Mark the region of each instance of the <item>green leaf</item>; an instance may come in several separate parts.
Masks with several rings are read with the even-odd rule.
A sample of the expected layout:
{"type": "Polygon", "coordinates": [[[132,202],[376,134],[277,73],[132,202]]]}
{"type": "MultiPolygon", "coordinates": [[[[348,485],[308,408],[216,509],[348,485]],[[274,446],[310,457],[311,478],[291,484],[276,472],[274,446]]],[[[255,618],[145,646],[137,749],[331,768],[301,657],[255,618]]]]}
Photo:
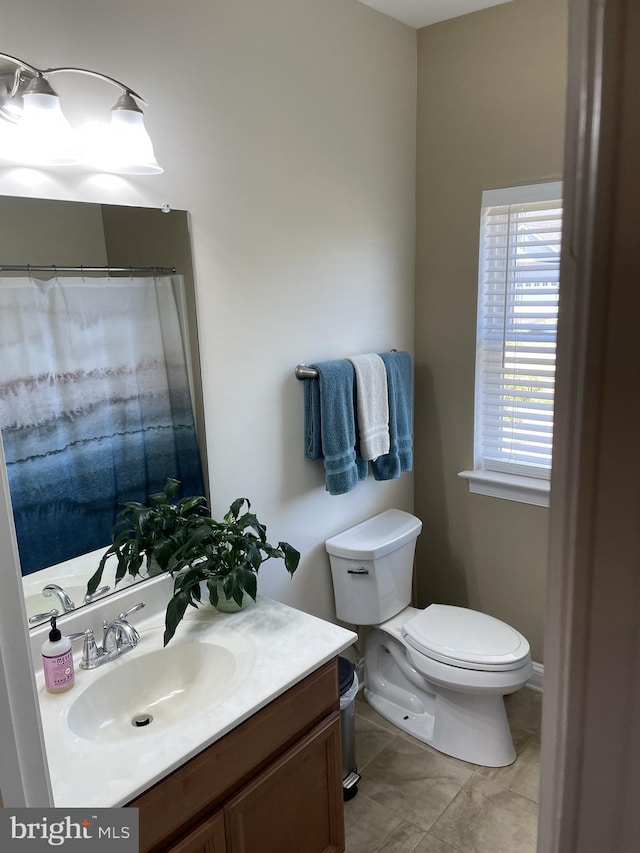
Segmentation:
{"type": "Polygon", "coordinates": [[[205,498],[201,496],[193,496],[195,497],[183,498],[179,503],[179,510],[181,515],[185,515],[195,508],[201,506],[205,502],[205,498]]]}
{"type": "Polygon", "coordinates": [[[237,527],[239,531],[243,531],[248,528],[254,530],[262,542],[266,541],[266,527],[259,522],[255,514],[251,513],[245,513],[244,515],[237,519],[237,527]]]}
{"type": "Polygon", "coordinates": [[[193,533],[190,534],[184,545],[185,550],[197,548],[215,537],[215,528],[208,523],[212,520],[208,518],[201,518],[198,526],[193,533]]]}
{"type": "Polygon", "coordinates": [[[294,574],[299,564],[301,554],[287,542],[279,542],[279,546],[284,554],[285,566],[290,575],[294,574]]]}
{"type": "Polygon", "coordinates": [[[218,578],[209,578],[206,583],[209,590],[209,599],[211,604],[215,607],[217,607],[218,601],[218,578]]]}
{"type": "Polygon", "coordinates": [[[111,552],[110,548],[103,556],[96,571],[89,580],[87,586],[87,594],[92,595],[99,586],[107,559],[111,552]]]}
{"type": "Polygon", "coordinates": [[[174,576],[180,572],[191,564],[191,560],[182,556],[180,553],[177,552],[172,554],[166,566],[166,571],[174,576]]]}
{"type": "Polygon", "coordinates": [[[167,478],[164,488],[165,495],[169,498],[175,498],[178,494],[180,490],[181,486],[181,482],[179,480],[172,478],[167,478]]]}
{"type": "Polygon", "coordinates": [[[246,503],[249,510],[251,505],[247,498],[237,498],[231,505],[229,511],[225,516],[225,520],[237,519],[241,508],[244,503],[246,503]]]}
{"type": "Polygon", "coordinates": [[[229,600],[233,599],[241,607],[243,596],[244,588],[238,577],[237,569],[225,576],[223,583],[223,587],[225,598],[229,600]]]}
{"type": "Polygon", "coordinates": [[[238,578],[234,575],[233,581],[232,592],[232,596],[231,596],[238,606],[241,607],[243,602],[244,588],[242,584],[240,583],[238,578]]]}
{"type": "Polygon", "coordinates": [[[263,560],[262,554],[259,547],[258,547],[252,543],[247,546],[247,558],[249,563],[253,568],[256,572],[258,570],[263,560]]]}
{"type": "Polygon", "coordinates": [[[183,588],[189,588],[195,585],[199,586],[200,582],[204,579],[200,565],[195,566],[190,566],[176,577],[175,584],[183,588]]]}
{"type": "Polygon", "coordinates": [[[135,543],[129,543],[120,548],[114,549],[118,559],[115,579],[117,584],[123,578],[128,571],[130,575],[135,577],[139,572],[143,558],[137,548],[135,543]]]}
{"type": "Polygon", "coordinates": [[[264,543],[261,547],[264,552],[271,558],[283,558],[284,555],[281,549],[270,545],[268,543],[264,543]]]}
{"type": "Polygon", "coordinates": [[[130,564],[129,561],[121,549],[116,549],[115,552],[117,555],[117,565],[115,578],[117,584],[126,574],[130,564]]]}
{"type": "Polygon", "coordinates": [[[193,584],[189,588],[190,595],[191,597],[190,602],[192,606],[197,607],[197,604],[194,602],[201,603],[202,599],[200,582],[200,578],[197,578],[193,584]]]}
{"type": "Polygon", "coordinates": [[[243,588],[251,597],[255,602],[257,594],[257,578],[254,572],[249,569],[243,568],[238,570],[243,588]]]}
{"type": "Polygon", "coordinates": [[[161,569],[166,570],[170,559],[175,550],[175,544],[170,538],[157,543],[153,550],[153,554],[147,556],[153,556],[161,569]]]}
{"type": "Polygon", "coordinates": [[[187,608],[190,602],[190,595],[186,592],[181,591],[175,594],[169,602],[166,610],[164,640],[165,647],[174,635],[177,627],[182,619],[187,608]]]}

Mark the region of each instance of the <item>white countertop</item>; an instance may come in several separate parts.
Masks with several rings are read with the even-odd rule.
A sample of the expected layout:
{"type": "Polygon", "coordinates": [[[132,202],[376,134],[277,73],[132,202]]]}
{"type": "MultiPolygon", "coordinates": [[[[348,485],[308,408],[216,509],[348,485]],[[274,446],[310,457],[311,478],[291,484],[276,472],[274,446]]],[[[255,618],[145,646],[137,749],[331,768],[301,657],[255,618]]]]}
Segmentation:
{"type": "MultiPolygon", "coordinates": [[[[225,734],[356,641],[357,637],[353,632],[261,596],[242,612],[232,614],[220,613],[208,605],[189,610],[168,647],[200,638],[209,642],[219,641],[238,649],[239,670],[236,674],[238,686],[229,698],[212,706],[199,708],[186,718],[171,725],[134,729],[122,737],[103,742],[80,737],[69,728],[67,718],[72,705],[91,684],[114,668],[124,666],[135,657],[162,648],[164,611],[134,622],[142,637],[138,646],[117,660],[90,671],[79,669],[80,649],[76,657],[76,680],[73,688],[59,695],[44,690],[42,672],[36,673],[45,743],[55,807],[111,807],[125,804],[225,734]]],[[[215,675],[213,671],[211,693],[215,694],[215,675]]]]}

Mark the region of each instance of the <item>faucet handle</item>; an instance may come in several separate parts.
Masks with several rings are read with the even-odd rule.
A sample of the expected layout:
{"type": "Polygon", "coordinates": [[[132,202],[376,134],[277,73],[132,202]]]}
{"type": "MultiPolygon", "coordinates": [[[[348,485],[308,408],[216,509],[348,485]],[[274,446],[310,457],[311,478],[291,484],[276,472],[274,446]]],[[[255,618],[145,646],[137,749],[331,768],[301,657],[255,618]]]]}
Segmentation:
{"type": "Polygon", "coordinates": [[[83,668],[89,668],[88,665],[97,659],[100,655],[94,636],[93,628],[89,627],[84,631],[67,635],[68,639],[72,641],[82,638],[84,638],[81,666],[83,668]]]}
{"type": "Polygon", "coordinates": [[[88,604],[92,602],[97,598],[102,595],[106,594],[110,590],[110,586],[106,585],[98,589],[94,593],[90,594],[85,594],[83,601],[84,604],[88,604]]]}
{"type": "Polygon", "coordinates": [[[39,622],[50,619],[53,616],[59,616],[59,611],[55,608],[47,612],[36,614],[28,618],[28,624],[33,624],[39,622]]]}
{"type": "Polygon", "coordinates": [[[89,628],[84,631],[77,632],[66,635],[67,639],[74,641],[81,638],[85,637],[88,631],[93,631],[89,628]]]}
{"type": "Polygon", "coordinates": [[[130,614],[138,611],[145,607],[145,602],[140,602],[129,609],[128,611],[122,612],[119,614],[118,619],[122,620],[126,620],[130,614]]]}

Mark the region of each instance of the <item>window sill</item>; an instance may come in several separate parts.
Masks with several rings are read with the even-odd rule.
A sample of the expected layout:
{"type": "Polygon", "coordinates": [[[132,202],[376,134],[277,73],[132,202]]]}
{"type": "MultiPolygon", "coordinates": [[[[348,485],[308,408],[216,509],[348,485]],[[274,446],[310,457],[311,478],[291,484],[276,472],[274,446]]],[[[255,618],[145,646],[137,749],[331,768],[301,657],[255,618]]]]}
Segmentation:
{"type": "Polygon", "coordinates": [[[481,470],[466,470],[459,473],[458,476],[468,480],[469,492],[544,507],[549,507],[550,481],[535,478],[481,470]]]}

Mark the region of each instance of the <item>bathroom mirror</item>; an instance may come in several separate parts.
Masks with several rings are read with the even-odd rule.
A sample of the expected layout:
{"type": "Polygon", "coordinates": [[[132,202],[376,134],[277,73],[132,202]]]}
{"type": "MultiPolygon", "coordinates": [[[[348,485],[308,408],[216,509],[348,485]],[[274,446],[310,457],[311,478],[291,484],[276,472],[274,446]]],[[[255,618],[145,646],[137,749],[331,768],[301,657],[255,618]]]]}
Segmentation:
{"type": "MultiPolygon", "coordinates": [[[[201,487],[209,497],[191,246],[187,212],[28,198],[0,197],[0,233],[3,237],[0,258],[0,283],[21,291],[25,280],[37,294],[49,292],[52,284],[61,290],[59,305],[68,308],[67,284],[79,294],[83,285],[96,294],[97,303],[91,305],[91,319],[83,312],[80,321],[62,331],[64,351],[91,351],[94,337],[86,332],[87,323],[107,327],[106,337],[113,336],[114,329],[128,341],[137,341],[148,334],[149,312],[144,307],[167,298],[175,315],[175,348],[183,352],[184,400],[195,436],[193,444],[201,487]],[[162,278],[165,296],[148,295],[135,312],[118,296],[138,284],[136,295],[162,278]],[[6,268],[23,266],[28,269],[16,270],[6,268]],[[34,270],[42,265],[51,269],[34,270]]],[[[77,608],[85,602],[86,585],[109,542],[110,527],[93,551],[74,544],[74,549],[82,551],[62,561],[52,560],[46,552],[26,560],[26,548],[20,549],[27,618],[42,614],[30,627],[42,623],[52,609],[66,610],[60,594],[41,595],[46,584],[56,584],[64,590],[77,608]]],[[[41,354],[49,329],[39,334],[20,322],[5,323],[3,335],[30,341],[15,357],[17,367],[12,375],[47,378],[48,363],[41,354]]],[[[64,492],[57,524],[62,539],[67,532],[80,541],[78,520],[65,508],[64,492]]],[[[142,467],[151,463],[151,441],[139,440],[135,454],[142,467]]],[[[115,564],[105,570],[100,597],[116,591],[113,579],[115,564]]],[[[39,435],[37,453],[42,456],[60,454],[59,446],[48,446],[39,435]]],[[[118,486],[119,501],[145,499],[139,494],[127,494],[127,486],[118,486]]],[[[155,338],[167,338],[167,319],[161,316],[155,338]]],[[[18,486],[11,486],[14,512],[19,505],[18,486]]],[[[28,527],[28,537],[37,537],[37,526],[32,517],[28,527]]],[[[100,396],[100,405],[109,410],[112,396],[100,396]]],[[[66,486],[63,466],[57,480],[63,493],[66,486]]],[[[5,398],[13,393],[4,386],[4,406],[18,406],[5,398]]],[[[148,362],[152,359],[137,347],[138,359],[148,362]]],[[[118,361],[126,364],[124,349],[120,343],[118,361]]],[[[95,488],[97,481],[93,467],[88,475],[95,488]]],[[[118,590],[134,580],[128,577],[118,585],[118,590]]],[[[22,429],[23,441],[29,440],[29,429],[22,429]]],[[[8,429],[4,434],[5,452],[9,442],[8,429]]],[[[173,387],[166,394],[175,402],[173,387]]],[[[76,382],[71,369],[69,382],[76,382]]],[[[38,424],[37,409],[32,419],[38,424]]]]}

